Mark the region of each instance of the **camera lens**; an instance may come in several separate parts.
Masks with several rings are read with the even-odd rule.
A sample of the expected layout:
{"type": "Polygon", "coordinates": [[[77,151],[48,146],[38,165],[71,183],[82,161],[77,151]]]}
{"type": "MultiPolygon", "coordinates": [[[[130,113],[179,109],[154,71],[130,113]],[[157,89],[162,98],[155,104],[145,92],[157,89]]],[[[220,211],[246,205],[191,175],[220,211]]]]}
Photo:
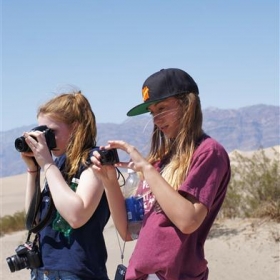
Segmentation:
{"type": "Polygon", "coordinates": [[[7,262],[11,272],[14,272],[22,269],[27,267],[27,258],[25,257],[20,257],[16,255],[6,258],[6,260],[7,262]]]}
{"type": "Polygon", "coordinates": [[[26,145],[25,138],[23,136],[18,138],[15,141],[15,147],[17,151],[22,152],[26,152],[31,151],[31,150],[27,144],[26,145]]]}

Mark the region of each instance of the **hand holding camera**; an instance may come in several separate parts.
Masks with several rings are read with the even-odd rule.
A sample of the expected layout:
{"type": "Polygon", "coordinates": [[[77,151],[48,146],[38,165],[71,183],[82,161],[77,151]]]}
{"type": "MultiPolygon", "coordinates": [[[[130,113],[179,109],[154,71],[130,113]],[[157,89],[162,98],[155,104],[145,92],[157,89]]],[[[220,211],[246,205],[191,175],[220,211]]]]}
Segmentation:
{"type": "MultiPolygon", "coordinates": [[[[55,148],[56,148],[55,134],[54,134],[53,130],[49,129],[47,126],[43,125],[39,126],[38,126],[30,130],[32,131],[29,132],[36,131],[40,131],[44,133],[46,140],[47,145],[50,151],[51,150],[55,148]]],[[[22,136],[15,139],[15,147],[18,152],[31,152],[31,150],[25,140],[25,137],[22,136]]],[[[32,137],[37,141],[37,140],[35,137],[31,136],[32,137]]]]}
{"type": "Polygon", "coordinates": [[[114,164],[119,162],[119,159],[118,154],[116,149],[107,150],[103,149],[99,149],[98,151],[100,155],[101,156],[100,161],[102,165],[114,165],[114,164]]]}
{"type": "Polygon", "coordinates": [[[46,161],[47,162],[53,161],[52,160],[51,150],[56,150],[57,145],[54,131],[45,125],[41,125],[33,128],[28,132],[24,133],[24,136],[16,138],[14,143],[17,151],[23,153],[21,155],[27,166],[28,170],[34,170],[34,174],[36,169],[38,170],[45,165],[46,161]]]}

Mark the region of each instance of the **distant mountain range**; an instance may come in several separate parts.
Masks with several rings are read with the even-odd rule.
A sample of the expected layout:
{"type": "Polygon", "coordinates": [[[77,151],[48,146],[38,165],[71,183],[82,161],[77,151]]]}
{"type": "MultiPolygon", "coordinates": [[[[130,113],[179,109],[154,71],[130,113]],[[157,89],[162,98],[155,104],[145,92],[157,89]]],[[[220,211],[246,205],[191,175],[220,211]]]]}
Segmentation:
{"type": "MultiPolygon", "coordinates": [[[[243,151],[250,151],[279,145],[280,141],[279,124],[279,106],[263,105],[256,105],[233,110],[235,109],[225,110],[227,109],[208,108],[203,111],[203,128],[206,133],[220,142],[229,153],[236,149],[243,151]]],[[[132,144],[145,154],[149,151],[151,135],[153,126],[151,117],[147,114],[136,117],[130,117],[121,124],[109,123],[97,123],[98,132],[97,139],[98,145],[103,145],[107,143],[107,140],[117,139],[126,141],[132,144]]],[[[29,126],[25,126],[2,132],[0,132],[0,157],[1,161],[0,170],[0,177],[5,177],[20,174],[27,170],[20,157],[20,153],[15,150],[14,146],[14,142],[17,137],[21,136],[24,131],[29,131],[38,124],[32,124],[29,126]]],[[[120,151],[119,153],[121,160],[126,160],[128,156],[120,151]]]]}

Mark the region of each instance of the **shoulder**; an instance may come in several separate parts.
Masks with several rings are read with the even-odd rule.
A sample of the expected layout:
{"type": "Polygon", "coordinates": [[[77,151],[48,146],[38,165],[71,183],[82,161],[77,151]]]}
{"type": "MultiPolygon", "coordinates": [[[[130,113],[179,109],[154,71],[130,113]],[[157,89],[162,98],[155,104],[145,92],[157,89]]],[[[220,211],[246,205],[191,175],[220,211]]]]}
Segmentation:
{"type": "Polygon", "coordinates": [[[89,150],[85,161],[80,163],[78,171],[76,175],[76,177],[81,175],[84,171],[88,169],[88,168],[91,164],[91,159],[90,159],[94,151],[99,149],[99,147],[94,147],[89,150]]]}
{"type": "Polygon", "coordinates": [[[229,162],[229,158],[228,153],[222,145],[221,143],[220,143],[216,140],[208,135],[205,134],[200,141],[194,153],[194,158],[206,157],[215,159],[216,158],[222,159],[226,162],[228,163],[229,162]]]}
{"type": "Polygon", "coordinates": [[[225,149],[222,144],[217,141],[217,140],[213,138],[208,135],[204,134],[200,141],[199,142],[196,151],[201,152],[209,150],[213,150],[222,152],[223,153],[227,153],[225,149]]]}

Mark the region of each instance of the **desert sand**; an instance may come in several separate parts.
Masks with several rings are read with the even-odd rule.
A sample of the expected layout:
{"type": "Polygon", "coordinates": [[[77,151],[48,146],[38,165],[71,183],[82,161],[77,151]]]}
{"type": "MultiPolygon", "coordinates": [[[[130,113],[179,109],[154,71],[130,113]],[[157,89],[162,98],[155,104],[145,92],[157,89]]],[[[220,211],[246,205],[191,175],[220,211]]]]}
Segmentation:
{"type": "MultiPolygon", "coordinates": [[[[209,280],[280,280],[279,272],[280,262],[279,254],[280,228],[280,224],[269,221],[252,219],[248,220],[235,219],[233,220],[217,220],[205,245],[205,252],[210,271],[209,280]]],[[[0,198],[1,206],[1,216],[8,215],[12,215],[18,211],[22,211],[24,206],[24,194],[26,175],[22,174],[17,176],[0,178],[1,186],[0,198]]],[[[21,279],[29,279],[29,270],[25,269],[11,273],[6,262],[6,258],[15,254],[15,248],[24,242],[26,237],[26,231],[22,231],[11,234],[7,234],[0,238],[0,250],[1,254],[0,275],[0,279],[6,280],[21,279]]],[[[110,279],[114,279],[114,274],[117,266],[120,262],[120,252],[119,245],[114,226],[111,219],[105,228],[104,233],[108,251],[108,257],[107,266],[110,279]]],[[[129,241],[125,246],[124,264],[127,264],[135,243],[129,241]]],[[[120,240],[121,247],[124,243],[120,240]]]]}

